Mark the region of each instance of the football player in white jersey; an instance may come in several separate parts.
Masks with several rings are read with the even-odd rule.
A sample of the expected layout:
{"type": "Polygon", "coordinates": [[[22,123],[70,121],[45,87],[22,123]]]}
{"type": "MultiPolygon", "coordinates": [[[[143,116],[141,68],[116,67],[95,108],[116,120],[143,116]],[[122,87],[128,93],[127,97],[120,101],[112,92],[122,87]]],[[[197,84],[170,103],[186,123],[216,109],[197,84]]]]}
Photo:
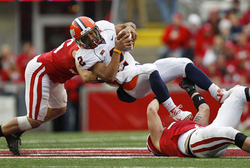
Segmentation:
{"type": "Polygon", "coordinates": [[[94,22],[91,18],[82,16],[77,18],[71,23],[70,30],[71,35],[80,47],[76,54],[78,68],[91,70],[98,78],[97,79],[105,82],[111,85],[118,85],[117,94],[119,99],[125,102],[134,102],[136,99],[145,97],[153,91],[160,103],[164,105],[172,117],[176,120],[187,120],[191,118],[191,113],[187,111],[182,111],[176,106],[171,98],[167,88],[165,84],[179,77],[186,77],[189,79],[199,87],[209,92],[219,103],[223,103],[226,98],[230,95],[229,91],[222,90],[216,85],[199,69],[195,66],[192,61],[186,58],[167,58],[158,60],[153,63],[149,63],[141,65],[136,61],[130,53],[123,50],[122,51],[118,49],[115,42],[120,32],[126,30],[131,33],[131,39],[129,33],[121,37],[131,41],[130,42],[126,41],[129,48],[133,44],[137,37],[136,30],[136,25],[130,22],[126,23],[127,24],[115,25],[105,20],[94,22]],[[109,65],[112,57],[118,54],[120,55],[120,62],[118,68],[114,68],[112,75],[105,72],[105,68],[109,65]]]}
{"type": "Polygon", "coordinates": [[[169,112],[171,117],[176,120],[187,120],[192,117],[192,113],[187,111],[182,111],[176,106],[171,98],[167,88],[165,84],[162,80],[155,64],[145,64],[141,65],[136,61],[130,53],[123,50],[119,50],[116,44],[120,31],[124,29],[131,33],[131,38],[129,33],[121,37],[130,40],[128,47],[132,46],[137,37],[136,30],[136,25],[130,22],[124,24],[116,25],[107,21],[102,20],[95,23],[91,18],[82,16],[75,19],[70,26],[70,33],[80,47],[76,54],[77,65],[83,70],[87,69],[91,71],[101,80],[111,85],[115,85],[119,87],[117,91],[119,99],[126,102],[132,102],[139,98],[143,98],[153,91],[159,101],[166,107],[169,112]],[[120,55],[119,67],[113,69],[115,73],[111,74],[106,73],[106,68],[110,63],[112,57],[118,54],[120,55]]]}

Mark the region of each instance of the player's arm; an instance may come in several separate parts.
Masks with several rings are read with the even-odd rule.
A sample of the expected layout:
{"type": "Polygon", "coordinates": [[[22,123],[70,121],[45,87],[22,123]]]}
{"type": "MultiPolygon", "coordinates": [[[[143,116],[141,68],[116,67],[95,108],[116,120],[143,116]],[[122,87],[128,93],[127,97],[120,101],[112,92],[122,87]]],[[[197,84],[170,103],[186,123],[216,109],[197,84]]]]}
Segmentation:
{"type": "Polygon", "coordinates": [[[89,69],[97,76],[97,77],[106,82],[109,83],[114,81],[119,68],[120,58],[121,52],[125,50],[127,47],[131,46],[130,40],[128,38],[129,35],[127,34],[125,35],[119,39],[116,36],[115,41],[115,47],[113,50],[113,51],[110,63],[106,66],[104,63],[100,62],[98,62],[89,69]]]}
{"type": "Polygon", "coordinates": [[[76,65],[78,72],[84,82],[87,83],[95,84],[100,83],[98,80],[98,78],[91,72],[87,70],[83,70],[79,67],[76,65]]]}
{"type": "Polygon", "coordinates": [[[88,83],[95,83],[94,80],[94,78],[97,83],[104,82],[113,82],[115,78],[116,74],[118,70],[120,58],[120,55],[121,54],[113,52],[115,53],[112,55],[111,61],[107,67],[106,66],[106,65],[100,62],[99,62],[92,66],[89,70],[92,71],[92,75],[90,72],[90,74],[85,71],[81,68],[81,65],[76,57],[76,52],[78,52],[74,50],[71,55],[75,58],[76,62],[76,67],[83,81],[87,82],[88,83]]]}
{"type": "MultiPolygon", "coordinates": [[[[75,65],[78,72],[80,76],[85,83],[89,83],[93,84],[100,83],[101,81],[100,82],[96,75],[91,72],[90,71],[81,69],[77,64],[77,62],[75,62],[75,65]]],[[[72,50],[72,55],[75,59],[76,53],[77,51],[75,50],[73,52],[72,50]]]]}
{"type": "Polygon", "coordinates": [[[191,95],[191,98],[194,104],[197,109],[198,112],[197,113],[193,120],[193,121],[205,126],[207,126],[209,124],[210,110],[210,109],[204,98],[197,92],[196,92],[191,95]]]}
{"type": "Polygon", "coordinates": [[[137,40],[136,25],[134,23],[130,22],[127,22],[123,24],[119,24],[115,26],[116,34],[118,35],[121,30],[125,29],[132,33],[132,37],[135,42],[137,40]]]}
{"type": "Polygon", "coordinates": [[[198,112],[195,117],[193,121],[205,126],[208,125],[209,121],[210,111],[210,109],[208,105],[202,95],[201,95],[196,91],[195,84],[192,82],[187,78],[183,78],[180,84],[181,88],[184,89],[188,93],[192,100],[198,112]]]}
{"type": "Polygon", "coordinates": [[[157,99],[153,99],[149,104],[147,108],[147,122],[151,140],[155,148],[160,151],[160,146],[159,142],[163,132],[163,128],[161,120],[158,114],[159,107],[159,103],[157,99]]]}
{"type": "MultiPolygon", "coordinates": [[[[109,83],[109,82],[113,82],[115,80],[115,76],[116,76],[118,70],[119,60],[118,61],[115,59],[111,59],[112,63],[110,62],[111,63],[107,66],[103,63],[99,62],[94,65],[90,68],[91,72],[97,76],[98,78],[98,80],[109,83]]],[[[115,55],[117,54],[112,54],[115,55]]]]}
{"type": "MultiPolygon", "coordinates": [[[[88,83],[95,83],[94,80],[95,78],[97,81],[97,83],[104,82],[113,82],[117,73],[119,65],[120,58],[120,54],[114,52],[114,53],[108,66],[107,67],[104,63],[100,62],[95,63],[89,70],[92,72],[90,74],[90,72],[88,73],[80,67],[81,65],[80,63],[78,66],[78,60],[76,60],[76,67],[78,71],[78,72],[83,80],[84,81],[88,83]]],[[[74,58],[75,56],[76,51],[73,55],[74,58]]]]}

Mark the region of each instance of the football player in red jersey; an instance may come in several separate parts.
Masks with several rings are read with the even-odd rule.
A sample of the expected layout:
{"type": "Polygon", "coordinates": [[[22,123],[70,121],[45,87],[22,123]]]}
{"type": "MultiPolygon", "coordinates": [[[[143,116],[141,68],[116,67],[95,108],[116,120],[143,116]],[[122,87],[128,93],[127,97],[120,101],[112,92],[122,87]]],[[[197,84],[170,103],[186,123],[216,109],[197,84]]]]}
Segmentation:
{"type": "Polygon", "coordinates": [[[196,91],[193,83],[186,78],[182,80],[181,86],[187,90],[193,90],[191,97],[198,112],[193,121],[176,121],[167,126],[162,124],[161,120],[158,114],[159,102],[155,99],[151,101],[147,108],[147,114],[148,126],[150,134],[147,139],[147,147],[154,155],[161,156],[197,157],[203,158],[214,157],[219,157],[225,153],[229,145],[234,144],[246,152],[250,152],[250,138],[235,129],[240,121],[243,106],[245,103],[250,101],[250,92],[248,87],[236,86],[231,89],[231,94],[225,101],[220,108],[216,117],[212,123],[208,125],[210,110],[203,97],[196,91]]]}
{"type": "MultiPolygon", "coordinates": [[[[27,65],[25,72],[25,96],[27,115],[25,116],[16,117],[4,124],[0,126],[0,137],[4,136],[6,138],[10,151],[15,155],[20,155],[18,147],[18,143],[20,143],[20,136],[25,131],[39,127],[43,123],[52,120],[62,115],[66,112],[67,104],[67,94],[63,84],[76,75],[80,75],[83,81],[87,83],[97,83],[101,82],[94,74],[87,70],[80,69],[76,63],[75,57],[76,53],[79,48],[74,39],[69,39],[64,42],[58,47],[49,52],[41,54],[33,58],[27,65]]],[[[118,53],[114,52],[112,56],[110,64],[102,69],[103,76],[107,76],[106,79],[112,81],[117,71],[120,60],[120,56],[118,53]]],[[[120,39],[114,39],[115,46],[117,50],[124,50],[126,47],[131,45],[131,41],[124,36],[120,39]]],[[[134,23],[129,22],[127,23],[118,25],[114,28],[119,29],[124,28],[134,23]]],[[[95,44],[95,40],[90,43],[95,44]]]]}

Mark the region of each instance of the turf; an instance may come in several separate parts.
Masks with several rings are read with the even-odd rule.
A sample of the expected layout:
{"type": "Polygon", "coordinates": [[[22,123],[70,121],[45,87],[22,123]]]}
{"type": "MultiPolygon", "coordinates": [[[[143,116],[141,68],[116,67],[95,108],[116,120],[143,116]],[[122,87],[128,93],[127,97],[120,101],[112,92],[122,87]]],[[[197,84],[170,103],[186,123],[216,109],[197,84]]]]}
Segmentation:
{"type": "MultiPolygon", "coordinates": [[[[144,168],[149,167],[250,167],[250,158],[239,158],[235,157],[229,158],[204,159],[190,158],[170,158],[166,157],[162,158],[160,157],[138,158],[80,158],[20,158],[17,157],[13,158],[0,158],[0,167],[92,167],[99,167],[97,168],[106,167],[140,167],[144,168]]],[[[145,140],[148,134],[148,131],[134,131],[132,132],[106,132],[84,133],[24,133],[22,140],[22,144],[20,148],[23,149],[66,148],[125,148],[129,147],[142,148],[146,148],[146,142],[145,140]]],[[[0,138],[0,149],[7,149],[6,143],[4,138],[0,138]]],[[[249,136],[249,131],[245,133],[249,136]]]]}
{"type": "Polygon", "coordinates": [[[88,167],[92,168],[96,167],[100,168],[105,167],[127,167],[125,168],[134,167],[146,168],[151,167],[174,167],[178,168],[183,167],[191,167],[224,168],[230,168],[249,167],[249,159],[245,158],[236,158],[204,159],[182,158],[150,158],[152,159],[146,158],[122,158],[124,159],[118,158],[71,158],[67,159],[63,158],[58,158],[36,159],[27,158],[23,159],[0,159],[1,167],[12,167],[10,168],[17,167],[57,167],[88,167]]]}

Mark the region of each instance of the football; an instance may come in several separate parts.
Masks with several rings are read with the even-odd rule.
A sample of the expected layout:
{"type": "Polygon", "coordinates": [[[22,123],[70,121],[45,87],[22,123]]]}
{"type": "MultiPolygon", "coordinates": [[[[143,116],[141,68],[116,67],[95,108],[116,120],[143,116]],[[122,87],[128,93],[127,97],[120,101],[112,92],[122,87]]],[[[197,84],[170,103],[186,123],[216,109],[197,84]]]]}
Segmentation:
{"type": "MultiPolygon", "coordinates": [[[[120,31],[117,36],[117,39],[120,40],[124,35],[129,34],[129,37],[127,38],[131,38],[132,36],[132,34],[127,30],[124,29],[120,31]]],[[[127,52],[132,50],[133,49],[133,45],[129,46],[131,47],[128,47],[122,51],[124,51],[127,52]]]]}
{"type": "Polygon", "coordinates": [[[131,33],[127,30],[124,29],[120,31],[117,36],[117,39],[120,40],[124,35],[129,34],[131,33]]]}

